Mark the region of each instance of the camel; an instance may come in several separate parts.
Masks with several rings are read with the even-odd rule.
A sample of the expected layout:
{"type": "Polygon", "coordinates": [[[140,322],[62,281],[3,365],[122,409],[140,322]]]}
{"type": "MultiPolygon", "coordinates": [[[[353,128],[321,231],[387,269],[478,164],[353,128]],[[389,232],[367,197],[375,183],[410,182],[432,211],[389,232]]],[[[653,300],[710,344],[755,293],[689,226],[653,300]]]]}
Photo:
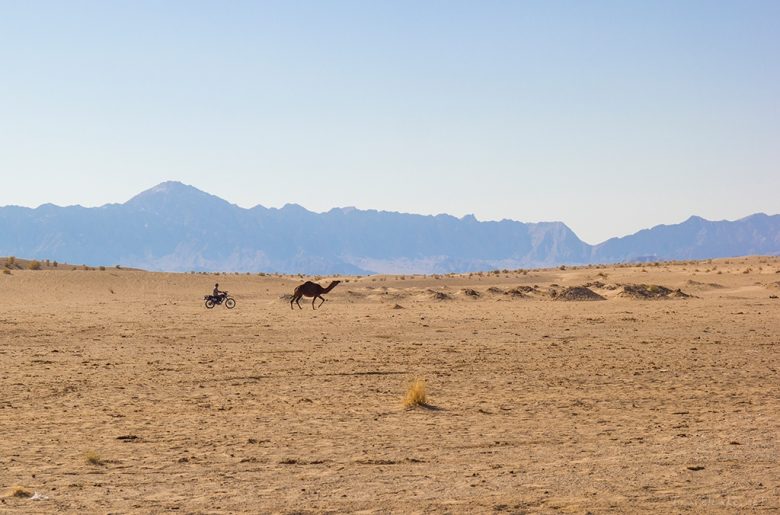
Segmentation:
{"type": "Polygon", "coordinates": [[[293,309],[293,303],[295,302],[301,310],[302,308],[299,301],[303,297],[313,297],[312,304],[312,308],[315,309],[315,302],[317,298],[321,298],[320,308],[325,301],[325,298],[321,296],[331,291],[331,290],[342,281],[337,280],[331,282],[329,286],[325,288],[318,284],[310,281],[308,281],[295,288],[293,296],[291,300],[291,309],[293,309]]]}

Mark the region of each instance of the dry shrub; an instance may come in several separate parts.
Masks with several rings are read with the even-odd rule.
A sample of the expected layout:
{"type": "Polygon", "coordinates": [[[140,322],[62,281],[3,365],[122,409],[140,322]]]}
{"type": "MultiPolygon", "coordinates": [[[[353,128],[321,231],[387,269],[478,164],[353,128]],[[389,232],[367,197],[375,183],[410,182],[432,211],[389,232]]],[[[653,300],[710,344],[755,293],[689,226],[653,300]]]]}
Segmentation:
{"type": "Polygon", "coordinates": [[[33,493],[29,490],[21,486],[13,486],[11,489],[10,496],[20,498],[29,498],[33,496],[33,493]]]}
{"type": "Polygon", "coordinates": [[[87,463],[94,465],[103,465],[104,461],[98,453],[94,451],[87,451],[84,456],[87,463]]]}
{"type": "Polygon", "coordinates": [[[41,269],[41,265],[40,261],[35,260],[28,262],[28,269],[31,270],[39,270],[41,269]]]}
{"type": "Polygon", "coordinates": [[[416,406],[423,406],[427,404],[426,380],[417,378],[411,382],[404,398],[404,404],[408,409],[416,406]]]}
{"type": "Polygon", "coordinates": [[[3,274],[7,275],[11,275],[11,271],[7,269],[3,269],[3,274]]]}

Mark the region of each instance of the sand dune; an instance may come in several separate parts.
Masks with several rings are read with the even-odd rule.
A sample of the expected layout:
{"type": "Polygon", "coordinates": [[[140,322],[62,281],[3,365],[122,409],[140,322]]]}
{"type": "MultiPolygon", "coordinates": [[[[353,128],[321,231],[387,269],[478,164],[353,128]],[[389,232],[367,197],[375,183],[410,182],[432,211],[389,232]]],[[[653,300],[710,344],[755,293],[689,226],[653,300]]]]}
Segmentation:
{"type": "Polygon", "coordinates": [[[302,279],[282,276],[169,274],[124,270],[12,270],[0,279],[0,435],[0,512],[421,512],[591,512],[724,513],[780,510],[780,299],[780,258],[752,258],[623,267],[595,267],[423,277],[344,277],[319,311],[305,300],[291,311],[288,296],[302,279]],[[237,299],[237,308],[206,310],[201,301],[217,281],[237,299]],[[426,379],[429,407],[405,410],[402,402],[410,380],[426,379]],[[648,292],[684,292],[643,299],[625,293],[642,284],[648,292]],[[597,302],[577,301],[582,287],[605,299],[597,302]],[[572,293],[568,302],[555,301],[563,291],[572,293]]]}

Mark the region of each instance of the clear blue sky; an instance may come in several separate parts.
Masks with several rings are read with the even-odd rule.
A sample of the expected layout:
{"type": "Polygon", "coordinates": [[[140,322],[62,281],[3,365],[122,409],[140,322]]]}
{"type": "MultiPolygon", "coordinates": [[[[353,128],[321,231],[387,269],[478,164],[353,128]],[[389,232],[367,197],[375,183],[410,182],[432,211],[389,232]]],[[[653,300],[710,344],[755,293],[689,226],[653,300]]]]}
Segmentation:
{"type": "Polygon", "coordinates": [[[245,207],[293,202],[315,211],[345,206],[431,214],[475,214],[480,220],[563,221],[590,244],[660,223],[678,223],[694,213],[712,219],[735,219],[755,212],[780,213],[780,1],[560,1],[281,1],[277,2],[119,1],[0,1],[0,205],[78,204],[92,206],[121,201],[164,180],[180,180],[245,207]]]}

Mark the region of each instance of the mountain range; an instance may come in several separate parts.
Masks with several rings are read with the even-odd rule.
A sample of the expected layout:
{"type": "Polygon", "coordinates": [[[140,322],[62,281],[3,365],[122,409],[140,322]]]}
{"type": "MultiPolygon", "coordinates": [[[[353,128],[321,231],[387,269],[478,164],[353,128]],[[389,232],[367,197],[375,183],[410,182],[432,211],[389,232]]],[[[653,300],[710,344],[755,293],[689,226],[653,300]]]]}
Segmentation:
{"type": "Polygon", "coordinates": [[[562,222],[523,223],[516,221],[479,221],[472,215],[459,218],[448,215],[429,216],[349,208],[334,208],[324,213],[314,213],[292,203],[279,209],[260,206],[245,209],[180,182],[164,182],[123,203],[91,208],[45,204],[33,209],[16,206],[0,207],[0,254],[91,265],[114,264],[163,271],[223,271],[321,274],[442,273],[604,263],[712,258],[745,255],[780,255],[780,215],[755,214],[735,221],[710,221],[694,216],[677,225],[661,225],[593,246],[582,241],[562,222]]]}

